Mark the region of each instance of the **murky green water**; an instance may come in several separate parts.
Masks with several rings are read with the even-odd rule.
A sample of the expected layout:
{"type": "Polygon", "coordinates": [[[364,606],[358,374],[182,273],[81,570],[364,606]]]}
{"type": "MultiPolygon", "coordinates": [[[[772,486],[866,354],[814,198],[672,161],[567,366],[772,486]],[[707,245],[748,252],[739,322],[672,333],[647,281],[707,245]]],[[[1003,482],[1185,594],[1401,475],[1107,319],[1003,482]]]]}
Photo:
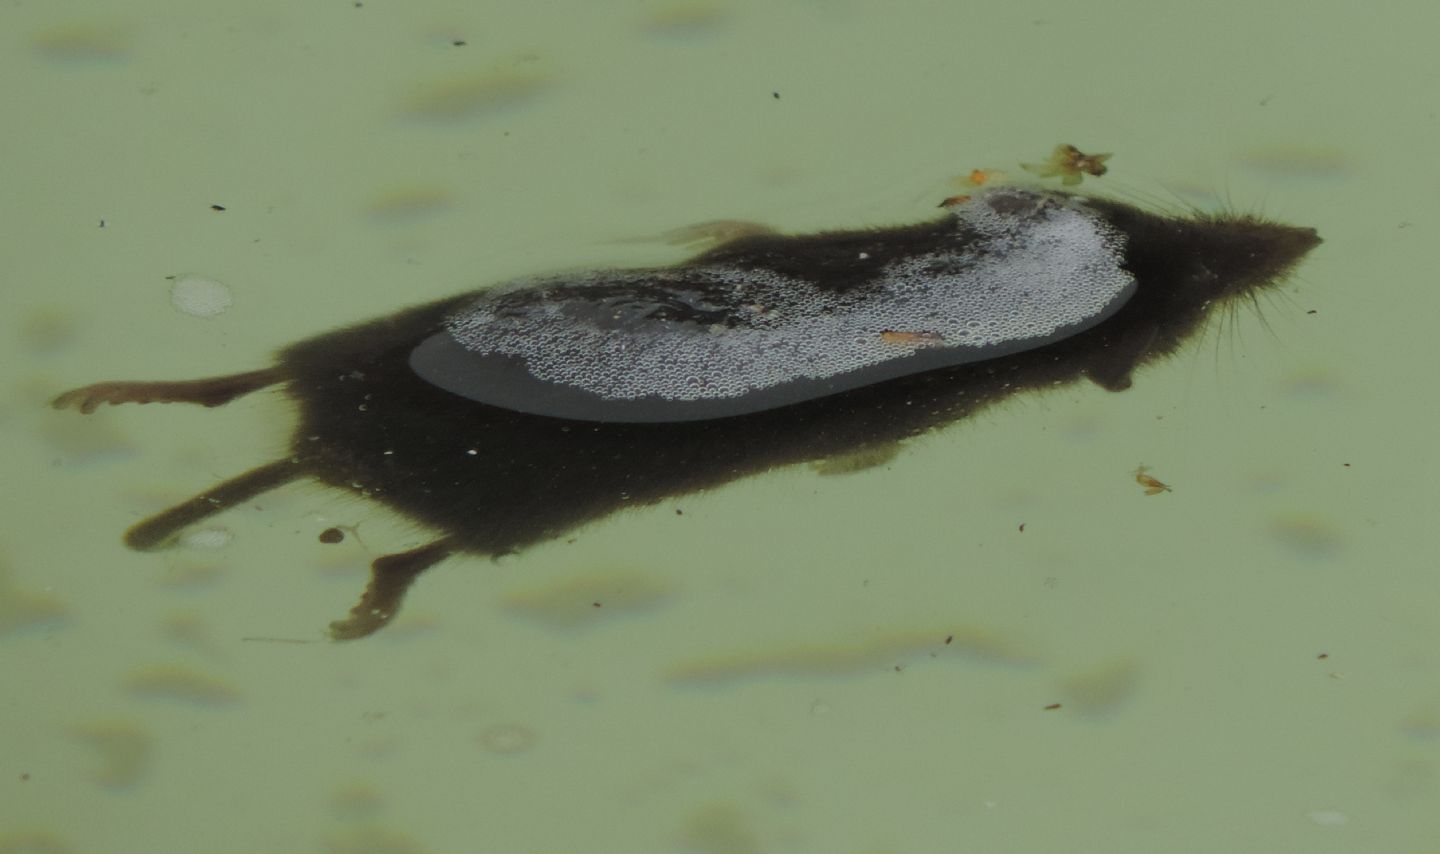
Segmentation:
{"type": "Polygon", "coordinates": [[[1342,9],[1305,4],[722,3],[488,4],[377,2],[150,3],[10,3],[0,10],[0,251],[7,283],[0,290],[0,519],[0,851],[643,852],[1426,851],[1440,838],[1440,578],[1436,568],[1432,237],[1440,223],[1433,12],[1421,4],[1342,9]],[[318,331],[526,272],[680,259],[675,248],[638,239],[711,218],[760,220],[790,230],[902,222],[930,215],[958,174],[1042,158],[1058,141],[1116,154],[1100,187],[1137,199],[1232,204],[1319,229],[1326,241],[1281,295],[1115,394],[1078,386],[1016,401],[912,446],[887,465],[837,477],[793,469],[616,518],[505,560],[453,559],[423,578],[394,627],[361,643],[321,643],[324,625],[350,608],[370,560],[428,537],[356,498],[301,484],[218,517],[179,549],[136,555],[119,544],[128,524],[282,451],[291,416],[281,396],[261,394],[220,409],[130,406],[85,417],[44,405],[66,386],[112,378],[188,378],[260,367],[272,349],[318,331]],[[232,303],[213,317],[188,315],[172,301],[173,276],[219,281],[232,303]],[[1174,491],[1148,497],[1132,474],[1143,463],[1174,491]],[[355,529],[338,545],[317,540],[332,525],[355,529]]]}

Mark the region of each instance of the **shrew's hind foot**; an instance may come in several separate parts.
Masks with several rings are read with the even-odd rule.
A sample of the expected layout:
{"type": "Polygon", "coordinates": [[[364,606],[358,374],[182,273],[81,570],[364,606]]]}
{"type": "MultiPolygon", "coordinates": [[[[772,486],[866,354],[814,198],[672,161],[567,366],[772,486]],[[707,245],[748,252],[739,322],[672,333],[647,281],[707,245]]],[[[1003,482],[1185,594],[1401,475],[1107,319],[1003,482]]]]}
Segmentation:
{"type": "Polygon", "coordinates": [[[397,612],[407,591],[419,575],[448,556],[455,550],[447,537],[406,552],[382,556],[372,563],[370,580],[358,603],[353,607],[346,618],[332,622],[329,627],[329,635],[334,640],[353,640],[370,635],[387,625],[397,612]]]}
{"type": "Polygon", "coordinates": [[[301,465],[288,459],[263,465],[222,483],[133,526],[125,534],[125,544],[136,551],[151,551],[169,545],[185,527],[309,473],[301,465]]]}
{"type": "Polygon", "coordinates": [[[103,404],[144,403],[191,403],[211,407],[220,406],[236,398],[284,380],[288,378],[280,367],[271,367],[266,369],[189,381],[122,381],[97,383],[68,391],[56,397],[51,404],[56,409],[74,408],[87,415],[103,404]]]}

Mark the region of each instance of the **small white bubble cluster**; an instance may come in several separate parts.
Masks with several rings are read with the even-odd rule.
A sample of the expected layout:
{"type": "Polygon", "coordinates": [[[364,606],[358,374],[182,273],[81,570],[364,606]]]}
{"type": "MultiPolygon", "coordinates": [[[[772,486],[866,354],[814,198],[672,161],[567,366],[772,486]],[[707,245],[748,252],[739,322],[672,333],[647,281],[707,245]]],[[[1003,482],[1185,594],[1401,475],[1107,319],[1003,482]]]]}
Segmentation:
{"type": "Polygon", "coordinates": [[[228,529],[220,527],[211,527],[192,530],[187,532],[180,537],[181,544],[187,547],[199,549],[219,549],[228,545],[233,538],[233,533],[228,529]]]}
{"type": "Polygon", "coordinates": [[[192,316],[205,318],[217,316],[229,310],[233,303],[233,298],[228,287],[219,281],[205,277],[187,274],[176,277],[173,281],[170,294],[172,305],[181,312],[192,316]]]}
{"type": "Polygon", "coordinates": [[[1060,331],[1092,325],[1119,306],[1133,289],[1133,278],[1121,267],[1124,238],[1082,202],[1065,195],[1001,187],[980,194],[954,210],[955,243],[926,254],[900,257],[858,288],[839,291],[768,270],[717,265],[597,273],[529,280],[484,296],[446,321],[448,332],[470,352],[520,357],[535,377],[620,401],[649,397],[682,401],[735,397],[799,378],[826,379],[911,355],[919,349],[943,348],[954,365],[1040,345],[1060,331]]]}

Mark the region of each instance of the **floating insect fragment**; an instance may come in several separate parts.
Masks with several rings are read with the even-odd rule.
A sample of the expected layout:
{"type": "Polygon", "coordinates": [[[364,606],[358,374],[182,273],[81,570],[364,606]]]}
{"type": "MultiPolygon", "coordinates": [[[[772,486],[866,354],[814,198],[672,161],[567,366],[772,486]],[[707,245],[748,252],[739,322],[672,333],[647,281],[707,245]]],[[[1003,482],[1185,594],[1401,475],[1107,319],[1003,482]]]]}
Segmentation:
{"type": "Polygon", "coordinates": [[[1004,181],[1009,177],[1004,171],[995,169],[977,169],[972,170],[964,176],[954,179],[954,184],[960,188],[973,189],[996,184],[1004,181]]]}
{"type": "Polygon", "coordinates": [[[957,188],[967,192],[946,197],[938,206],[942,208],[950,208],[970,201],[971,196],[968,192],[982,187],[994,185],[1005,181],[1008,177],[1004,171],[993,169],[972,169],[968,174],[952,179],[951,184],[957,188]]]}
{"type": "Polygon", "coordinates": [[[880,334],[882,339],[885,343],[917,347],[944,345],[945,339],[941,334],[933,332],[884,330],[880,334]]]}
{"type": "Polygon", "coordinates": [[[1085,154],[1072,145],[1063,144],[1056,147],[1046,162],[1038,164],[1034,163],[1022,163],[1022,168],[1031,173],[1043,178],[1061,177],[1063,185],[1071,186],[1080,184],[1086,174],[1097,177],[1105,174],[1109,170],[1105,163],[1113,154],[1085,154]]]}
{"type": "Polygon", "coordinates": [[[1135,481],[1145,489],[1144,494],[1148,496],[1173,491],[1171,487],[1149,474],[1149,466],[1141,465],[1134,472],[1135,481]]]}

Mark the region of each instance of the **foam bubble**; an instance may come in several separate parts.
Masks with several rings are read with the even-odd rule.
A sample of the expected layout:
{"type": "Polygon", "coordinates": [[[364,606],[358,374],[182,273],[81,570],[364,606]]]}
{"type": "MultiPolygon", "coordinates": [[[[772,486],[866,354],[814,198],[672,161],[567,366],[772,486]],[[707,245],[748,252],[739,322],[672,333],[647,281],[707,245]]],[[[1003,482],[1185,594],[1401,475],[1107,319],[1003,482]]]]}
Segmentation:
{"type": "Polygon", "coordinates": [[[650,398],[683,401],[731,398],[796,380],[824,380],[927,351],[942,350],[946,364],[958,364],[1037,346],[1108,316],[1133,289],[1133,278],[1122,268],[1123,237],[1076,197],[1016,188],[1000,188],[976,194],[970,203],[952,209],[953,238],[924,253],[898,256],[857,286],[845,288],[754,264],[712,264],[528,279],[483,296],[447,321],[448,333],[472,354],[519,357],[537,379],[591,392],[611,401],[650,398]]]}
{"type": "Polygon", "coordinates": [[[234,302],[229,287],[216,280],[194,275],[183,275],[175,278],[172,284],[170,295],[172,305],[181,312],[196,317],[214,317],[227,311],[234,302]]]}

